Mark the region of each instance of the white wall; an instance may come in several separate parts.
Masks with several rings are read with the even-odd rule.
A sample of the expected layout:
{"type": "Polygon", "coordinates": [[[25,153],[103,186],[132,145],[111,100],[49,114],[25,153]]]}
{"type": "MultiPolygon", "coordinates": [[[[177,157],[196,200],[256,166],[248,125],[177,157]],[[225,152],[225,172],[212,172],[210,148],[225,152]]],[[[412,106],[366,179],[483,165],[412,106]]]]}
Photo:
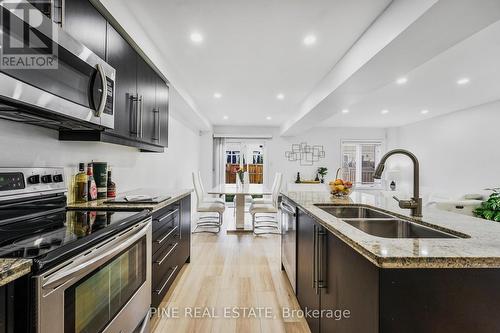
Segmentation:
{"type": "MultiPolygon", "coordinates": [[[[301,177],[311,179],[315,177],[315,172],[319,166],[324,166],[330,169],[326,179],[333,179],[336,170],[341,164],[341,153],[340,148],[341,140],[346,139],[379,139],[384,140],[386,131],[381,128],[315,128],[296,136],[286,137],[280,136],[280,128],[276,127],[251,127],[229,126],[218,126],[214,128],[214,132],[220,134],[261,135],[273,135],[272,139],[266,141],[267,154],[264,159],[269,169],[265,179],[267,185],[272,184],[272,175],[277,172],[283,172],[283,184],[295,181],[297,171],[301,173],[301,177]],[[291,162],[286,159],[285,155],[285,151],[291,150],[291,144],[306,142],[311,145],[323,145],[325,150],[325,158],[314,164],[314,166],[300,166],[300,162],[291,162]]],[[[211,175],[211,163],[210,167],[202,166],[202,173],[211,175]]],[[[212,136],[208,136],[203,140],[207,140],[212,136]]],[[[209,180],[204,178],[205,183],[209,180]]]]}
{"type": "Polygon", "coordinates": [[[175,118],[176,113],[184,108],[181,99],[173,98],[170,105],[171,114],[169,128],[169,146],[164,153],[141,153],[137,149],[105,143],[73,142],[58,141],[58,132],[49,129],[0,120],[0,142],[1,152],[0,167],[20,167],[43,166],[66,167],[66,173],[73,173],[79,162],[105,161],[111,165],[118,192],[126,191],[138,188],[152,188],[169,189],[192,188],[191,172],[197,170],[200,144],[198,132],[191,129],[175,118]]]}
{"type": "MultiPolygon", "coordinates": [[[[421,185],[425,192],[459,195],[467,193],[481,193],[482,189],[500,185],[500,102],[495,102],[405,126],[388,130],[388,148],[405,148],[415,153],[419,159],[421,167],[421,185]]],[[[390,168],[400,168],[403,186],[410,189],[412,170],[410,162],[404,158],[394,157],[391,161],[390,168]]]]}

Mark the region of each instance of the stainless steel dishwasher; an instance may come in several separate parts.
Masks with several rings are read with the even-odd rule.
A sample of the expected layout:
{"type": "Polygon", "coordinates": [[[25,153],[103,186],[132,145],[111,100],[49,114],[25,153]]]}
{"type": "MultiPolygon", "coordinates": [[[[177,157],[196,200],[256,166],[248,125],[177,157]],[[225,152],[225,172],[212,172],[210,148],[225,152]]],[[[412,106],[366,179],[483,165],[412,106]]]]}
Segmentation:
{"type": "Polygon", "coordinates": [[[296,224],[297,208],[294,204],[284,198],[280,205],[282,226],[281,258],[282,266],[287,275],[294,292],[296,294],[296,247],[297,243],[296,224]]]}

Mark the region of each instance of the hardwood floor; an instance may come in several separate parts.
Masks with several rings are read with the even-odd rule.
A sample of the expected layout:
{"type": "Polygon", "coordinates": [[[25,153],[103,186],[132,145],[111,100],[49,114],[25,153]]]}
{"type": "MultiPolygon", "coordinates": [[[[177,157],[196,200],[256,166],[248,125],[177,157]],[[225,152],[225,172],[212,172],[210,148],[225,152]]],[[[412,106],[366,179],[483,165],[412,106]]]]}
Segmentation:
{"type": "Polygon", "coordinates": [[[226,209],[224,228],[218,235],[200,233],[192,234],[191,262],[184,267],[160,306],[165,312],[163,316],[155,315],[152,322],[153,332],[173,332],[177,333],[188,332],[275,332],[310,332],[304,318],[282,318],[282,308],[300,309],[285,273],[281,270],[280,251],[280,238],[276,235],[255,236],[251,234],[226,234],[225,227],[234,222],[232,209],[226,209]],[[236,319],[236,313],[241,316],[236,319]]]}

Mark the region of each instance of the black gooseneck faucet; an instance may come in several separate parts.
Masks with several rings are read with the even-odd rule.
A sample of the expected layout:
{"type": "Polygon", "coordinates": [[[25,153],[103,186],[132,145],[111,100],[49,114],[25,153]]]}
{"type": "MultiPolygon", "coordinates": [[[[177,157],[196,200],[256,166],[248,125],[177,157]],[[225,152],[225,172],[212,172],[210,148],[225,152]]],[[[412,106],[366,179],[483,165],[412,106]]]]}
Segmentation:
{"type": "Polygon", "coordinates": [[[405,209],[411,209],[411,216],[418,217],[422,217],[422,199],[419,195],[419,163],[417,157],[412,153],[406,150],[402,149],[396,149],[388,152],[382,157],[380,162],[375,171],[374,178],[380,179],[384,169],[387,159],[391,156],[396,154],[400,154],[408,156],[412,160],[413,164],[413,197],[409,200],[401,200],[394,196],[392,197],[399,203],[399,207],[405,209]]]}

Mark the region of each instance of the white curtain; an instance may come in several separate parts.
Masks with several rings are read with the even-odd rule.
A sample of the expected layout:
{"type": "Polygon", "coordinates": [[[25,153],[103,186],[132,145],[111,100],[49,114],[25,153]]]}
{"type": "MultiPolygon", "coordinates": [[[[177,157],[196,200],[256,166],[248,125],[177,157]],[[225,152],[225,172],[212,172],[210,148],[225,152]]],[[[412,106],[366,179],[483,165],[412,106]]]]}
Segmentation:
{"type": "Polygon", "coordinates": [[[225,138],[220,137],[216,137],[213,141],[214,145],[213,154],[214,154],[213,159],[213,186],[216,186],[225,182],[225,138]]]}

